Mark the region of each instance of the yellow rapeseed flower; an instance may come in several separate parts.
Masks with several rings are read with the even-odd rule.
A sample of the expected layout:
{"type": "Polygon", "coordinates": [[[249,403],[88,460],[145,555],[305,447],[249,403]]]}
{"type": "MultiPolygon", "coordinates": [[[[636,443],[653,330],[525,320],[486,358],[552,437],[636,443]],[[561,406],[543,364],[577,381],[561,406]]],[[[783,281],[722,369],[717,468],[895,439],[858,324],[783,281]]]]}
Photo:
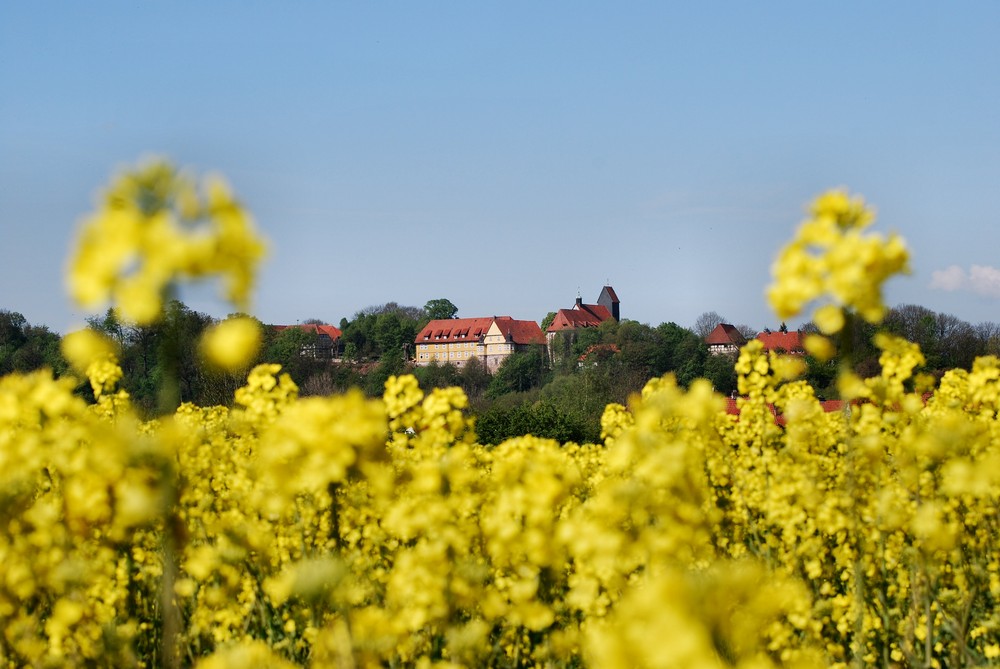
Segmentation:
{"type": "Polygon", "coordinates": [[[253,319],[246,317],[233,317],[209,327],[203,335],[200,343],[202,354],[209,363],[227,372],[235,372],[246,368],[256,355],[260,348],[262,336],[260,327],[253,319]]]}
{"type": "Polygon", "coordinates": [[[63,355],[74,369],[88,378],[96,396],[110,392],[122,377],[122,371],[117,363],[117,347],[113,341],[104,335],[90,328],[85,328],[67,334],[62,340],[60,344],[63,355]]]}
{"type": "Polygon", "coordinates": [[[886,238],[876,234],[862,234],[874,219],[874,215],[861,198],[852,198],[842,191],[831,191],[820,196],[811,207],[812,216],[801,225],[795,238],[780,251],[772,267],[774,281],[767,290],[768,300],[781,320],[795,317],[810,303],[816,301],[825,302],[813,315],[816,325],[827,334],[839,332],[844,326],[843,308],[855,311],[868,321],[874,323],[880,322],[885,312],[881,294],[882,283],[895,274],[908,271],[908,253],[902,240],[893,234],[886,238]]]}
{"type": "Polygon", "coordinates": [[[193,180],[178,172],[167,162],[155,159],[123,174],[112,182],[96,212],[83,221],[77,245],[69,262],[68,285],[70,295],[83,307],[94,308],[110,301],[125,320],[139,324],[148,324],[158,320],[166,297],[176,283],[213,275],[221,279],[225,298],[241,309],[247,306],[257,267],[266,250],[251,221],[223,181],[216,177],[206,178],[202,195],[193,180]]]}

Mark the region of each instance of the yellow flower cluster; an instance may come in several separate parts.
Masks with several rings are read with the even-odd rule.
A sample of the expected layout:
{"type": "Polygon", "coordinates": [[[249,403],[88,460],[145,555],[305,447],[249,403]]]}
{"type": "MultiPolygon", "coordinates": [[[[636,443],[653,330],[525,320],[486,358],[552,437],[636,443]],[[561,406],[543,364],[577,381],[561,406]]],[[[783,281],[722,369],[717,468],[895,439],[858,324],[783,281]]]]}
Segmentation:
{"type": "MultiPolygon", "coordinates": [[[[651,380],[627,405],[609,405],[602,418],[602,443],[575,444],[522,436],[488,448],[478,443],[464,393],[456,388],[422,391],[413,376],[390,377],[380,401],[356,394],[299,400],[295,384],[273,364],[252,369],[230,408],[183,405],[171,415],[145,424],[137,419],[126,394],[113,391],[119,372],[107,342],[82,333],[66,339],[67,357],[91,379],[97,400],[90,406],[73,394],[73,384],[44,372],[0,380],[0,666],[386,667],[715,667],[985,666],[1000,656],[1000,360],[980,358],[970,371],[953,370],[934,385],[913,376],[923,359],[917,345],[879,335],[881,374],[869,379],[843,378],[854,400],[839,412],[825,412],[809,386],[797,379],[802,363],[747,345],[738,359],[740,415],[732,418],[706,381],[683,390],[671,376],[651,380]]],[[[847,229],[865,218],[864,209],[834,198],[831,207],[847,229]]]]}
{"type": "MultiPolygon", "coordinates": [[[[220,177],[208,177],[201,185],[163,160],[152,160],[120,175],[109,187],[96,211],[82,223],[78,243],[68,265],[68,287],[73,300],[90,310],[110,302],[121,319],[141,325],[151,324],[161,317],[165,298],[170,296],[179,282],[215,276],[222,280],[224,297],[242,311],[248,307],[258,264],[264,256],[265,244],[255,231],[252,221],[220,177]]],[[[259,349],[262,334],[251,318],[230,318],[208,329],[200,347],[207,363],[227,372],[243,371],[259,349]]],[[[85,374],[105,387],[118,381],[107,376],[111,369],[105,364],[104,375],[89,371],[85,374]]]]}
{"type": "Polygon", "coordinates": [[[225,297],[241,308],[247,306],[257,265],[264,254],[264,244],[256,234],[249,217],[234,198],[225,182],[218,177],[206,179],[200,190],[190,177],[178,172],[167,161],[151,161],[123,174],[111,184],[97,210],[82,225],[78,247],[70,261],[68,280],[71,295],[84,307],[92,308],[111,301],[125,320],[147,325],[159,318],[164,295],[177,281],[216,275],[223,279],[225,297]]]}
{"type": "Polygon", "coordinates": [[[260,347],[262,340],[262,332],[258,323],[247,317],[238,316],[229,318],[210,327],[203,336],[201,342],[202,353],[207,362],[224,371],[233,373],[245,368],[248,361],[253,359],[260,347]]]}
{"type": "Polygon", "coordinates": [[[867,322],[876,323],[882,320],[885,309],[881,295],[881,287],[887,278],[906,269],[908,265],[908,252],[901,238],[893,234],[886,239],[879,235],[862,232],[874,221],[874,215],[860,198],[851,198],[842,191],[831,191],[817,198],[811,208],[812,216],[801,225],[795,238],[781,250],[773,266],[774,283],[766,290],[770,303],[781,320],[796,316],[810,303],[824,298],[828,301],[815,310],[812,317],[818,328],[828,334],[839,332],[845,324],[844,310],[857,311],[867,322]]]}
{"type": "Polygon", "coordinates": [[[88,378],[96,397],[111,391],[121,379],[122,373],[117,363],[117,358],[114,342],[92,329],[83,329],[69,334],[61,341],[61,351],[74,370],[88,378]]]}

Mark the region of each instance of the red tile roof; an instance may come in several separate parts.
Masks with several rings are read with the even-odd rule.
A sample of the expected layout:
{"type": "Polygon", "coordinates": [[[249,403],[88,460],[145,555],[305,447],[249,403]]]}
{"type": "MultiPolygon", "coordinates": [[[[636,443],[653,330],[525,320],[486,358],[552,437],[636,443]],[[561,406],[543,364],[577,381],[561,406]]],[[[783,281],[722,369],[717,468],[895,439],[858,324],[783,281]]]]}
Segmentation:
{"type": "Polygon", "coordinates": [[[508,316],[492,317],[431,320],[418,334],[415,340],[417,344],[430,342],[439,343],[450,343],[466,341],[478,341],[485,336],[495,321],[505,337],[516,344],[545,344],[544,337],[537,322],[514,319],[508,316]]]}
{"type": "Polygon", "coordinates": [[[586,327],[595,327],[612,318],[610,311],[602,305],[581,304],[571,309],[560,309],[547,329],[546,332],[556,332],[569,329],[574,329],[586,327]]]}
{"type": "Polygon", "coordinates": [[[779,332],[762,332],[758,334],[756,338],[762,342],[765,350],[782,351],[788,353],[799,353],[804,352],[801,333],[797,331],[783,333],[779,332]]]}
{"type": "Polygon", "coordinates": [[[707,345],[727,345],[731,344],[741,346],[745,343],[745,339],[736,327],[730,324],[724,323],[719,323],[705,339],[707,345]]]}
{"type": "Polygon", "coordinates": [[[615,344],[612,343],[608,344],[596,344],[589,346],[585,352],[579,356],[578,361],[583,362],[591,355],[595,353],[606,353],[611,354],[620,353],[620,348],[615,344]]]}
{"type": "Polygon", "coordinates": [[[507,339],[513,343],[525,345],[530,344],[545,344],[545,338],[537,322],[525,320],[517,320],[507,316],[496,317],[498,326],[507,339]]]}
{"type": "Polygon", "coordinates": [[[462,341],[477,341],[485,335],[493,321],[493,317],[477,318],[440,319],[431,321],[417,334],[416,343],[425,343],[432,340],[438,343],[448,343],[462,341]]]}
{"type": "Polygon", "coordinates": [[[606,291],[613,302],[620,302],[614,290],[611,286],[603,286],[602,292],[606,291]]]}
{"type": "Polygon", "coordinates": [[[274,325],[275,330],[279,332],[288,328],[298,328],[308,332],[314,333],[318,335],[326,335],[333,341],[338,341],[342,334],[341,330],[335,326],[322,324],[299,324],[295,325],[274,325]]]}
{"type": "MultiPolygon", "coordinates": [[[[820,404],[824,412],[829,413],[842,411],[844,407],[844,400],[821,400],[820,404]]],[[[768,403],[768,408],[774,418],[775,423],[783,428],[786,424],[786,417],[778,411],[774,404],[768,403]]],[[[735,398],[727,398],[726,413],[737,417],[741,414],[735,398]]]]}

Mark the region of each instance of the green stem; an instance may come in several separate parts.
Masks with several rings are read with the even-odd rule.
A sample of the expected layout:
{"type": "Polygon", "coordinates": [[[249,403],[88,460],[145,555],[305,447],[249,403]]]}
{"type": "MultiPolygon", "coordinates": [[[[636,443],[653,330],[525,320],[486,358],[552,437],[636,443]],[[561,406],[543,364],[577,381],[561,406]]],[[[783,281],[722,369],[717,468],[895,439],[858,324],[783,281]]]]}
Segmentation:
{"type": "MultiPolygon", "coordinates": [[[[183,625],[180,611],[176,601],[175,588],[178,571],[177,564],[179,552],[183,543],[183,525],[177,514],[180,493],[178,480],[175,472],[176,462],[168,458],[162,465],[161,479],[164,489],[163,526],[161,541],[163,567],[160,598],[162,617],[161,662],[169,669],[178,669],[181,665],[180,641],[183,625]]],[[[182,353],[179,332],[178,318],[169,307],[163,314],[163,338],[159,345],[160,385],[158,391],[158,412],[162,417],[173,413],[180,404],[180,362],[182,353]]]]}
{"type": "Polygon", "coordinates": [[[162,641],[161,656],[164,668],[173,669],[180,669],[180,649],[179,644],[182,628],[181,615],[176,601],[175,588],[177,577],[177,554],[178,550],[177,521],[174,517],[172,503],[166,512],[161,544],[163,559],[160,600],[162,615],[162,641]]]}
{"type": "Polygon", "coordinates": [[[839,334],[838,351],[841,373],[850,372],[854,372],[855,342],[855,332],[856,316],[852,311],[844,309],[844,325],[839,334]]]}

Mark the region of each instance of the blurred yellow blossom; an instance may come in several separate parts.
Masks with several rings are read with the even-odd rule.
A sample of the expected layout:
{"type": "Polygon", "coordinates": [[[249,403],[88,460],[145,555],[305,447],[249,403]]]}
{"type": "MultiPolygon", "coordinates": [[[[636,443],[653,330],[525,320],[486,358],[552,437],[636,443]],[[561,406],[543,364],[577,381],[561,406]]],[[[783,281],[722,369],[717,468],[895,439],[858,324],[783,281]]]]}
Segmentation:
{"type": "Polygon", "coordinates": [[[813,356],[823,363],[833,358],[836,354],[836,349],[832,342],[828,338],[818,334],[807,334],[803,340],[803,345],[807,353],[813,356]]]}
{"type": "Polygon", "coordinates": [[[247,305],[257,266],[264,254],[265,247],[248,217],[219,177],[208,177],[200,193],[195,181],[163,160],[151,160],[121,175],[111,184],[95,212],[83,222],[76,248],[69,262],[68,284],[71,295],[82,307],[96,308],[110,300],[124,320],[147,325],[159,318],[165,298],[177,282],[209,276],[221,277],[225,298],[241,309],[247,305]]]}
{"type": "Polygon", "coordinates": [[[236,372],[246,368],[259,351],[262,337],[261,328],[255,320],[247,317],[232,317],[211,326],[202,336],[201,349],[205,358],[210,364],[228,372],[236,372]]]}
{"type": "Polygon", "coordinates": [[[63,354],[76,371],[84,374],[92,363],[104,360],[115,360],[117,353],[117,349],[113,341],[90,327],[68,333],[61,341],[61,349],[63,354]]]}
{"type": "Polygon", "coordinates": [[[813,320],[820,331],[828,335],[838,333],[844,327],[845,319],[842,309],[838,306],[831,304],[826,304],[816,309],[813,315],[813,320]]]}
{"type": "Polygon", "coordinates": [[[768,299],[780,319],[787,319],[797,315],[810,303],[817,300],[826,300],[814,313],[813,318],[820,329],[827,334],[838,333],[844,324],[843,309],[854,310],[871,323],[881,322],[885,309],[881,294],[882,285],[891,275],[908,271],[908,253],[901,239],[893,234],[886,239],[879,235],[861,233],[874,219],[874,215],[860,198],[851,198],[843,191],[832,191],[818,197],[811,208],[812,217],[801,225],[795,238],[780,251],[772,267],[774,281],[767,290],[768,299]]]}
{"type": "Polygon", "coordinates": [[[117,363],[117,348],[114,342],[104,335],[90,328],[85,328],[68,334],[61,340],[61,349],[63,354],[74,369],[88,377],[95,395],[99,396],[112,390],[122,376],[122,371],[117,363]]]}

